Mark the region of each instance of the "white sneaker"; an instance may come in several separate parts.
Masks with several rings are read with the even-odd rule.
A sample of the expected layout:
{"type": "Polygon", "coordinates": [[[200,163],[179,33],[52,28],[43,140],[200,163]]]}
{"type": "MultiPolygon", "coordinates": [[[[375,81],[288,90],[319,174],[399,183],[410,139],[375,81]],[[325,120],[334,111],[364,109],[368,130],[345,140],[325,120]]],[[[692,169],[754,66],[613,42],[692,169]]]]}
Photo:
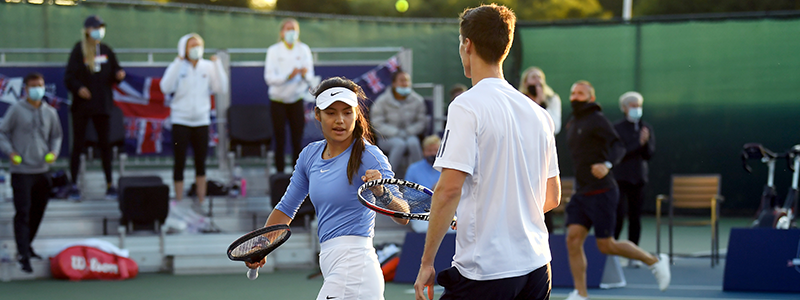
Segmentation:
{"type": "Polygon", "coordinates": [[[565,300],[587,300],[589,299],[588,295],[587,297],[585,297],[579,295],[577,290],[573,290],[568,296],[565,300]]]}
{"type": "Polygon", "coordinates": [[[665,254],[659,254],[659,261],[648,267],[654,275],[657,282],[660,290],[662,291],[666,290],[670,283],[671,279],[669,257],[665,254]]]}
{"type": "Polygon", "coordinates": [[[644,266],[644,263],[638,260],[632,259],[631,258],[628,262],[628,268],[640,268],[644,266]]]}

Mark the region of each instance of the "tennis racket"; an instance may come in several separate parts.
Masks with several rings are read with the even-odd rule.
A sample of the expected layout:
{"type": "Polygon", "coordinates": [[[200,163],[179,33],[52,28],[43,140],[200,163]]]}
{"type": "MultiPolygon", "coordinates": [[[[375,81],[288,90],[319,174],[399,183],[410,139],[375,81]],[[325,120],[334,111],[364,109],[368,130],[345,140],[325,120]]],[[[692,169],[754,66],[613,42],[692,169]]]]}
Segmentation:
{"type": "MultiPolygon", "coordinates": [[[[243,261],[251,263],[256,263],[260,261],[270,253],[288,240],[291,235],[290,227],[285,224],[279,224],[265,227],[258,229],[244,235],[233,242],[229,247],[227,251],[227,255],[230,260],[237,261],[243,261]]],[[[246,276],[251,280],[255,280],[258,276],[258,268],[254,269],[249,269],[246,276]]]]}
{"type": "MultiPolygon", "coordinates": [[[[428,188],[413,182],[392,178],[387,178],[365,182],[358,190],[359,201],[365,206],[377,212],[391,217],[414,220],[419,220],[428,221],[430,212],[433,191],[428,188]],[[380,195],[374,194],[376,190],[380,195]]],[[[456,217],[451,223],[451,227],[456,225],[456,217]]]]}

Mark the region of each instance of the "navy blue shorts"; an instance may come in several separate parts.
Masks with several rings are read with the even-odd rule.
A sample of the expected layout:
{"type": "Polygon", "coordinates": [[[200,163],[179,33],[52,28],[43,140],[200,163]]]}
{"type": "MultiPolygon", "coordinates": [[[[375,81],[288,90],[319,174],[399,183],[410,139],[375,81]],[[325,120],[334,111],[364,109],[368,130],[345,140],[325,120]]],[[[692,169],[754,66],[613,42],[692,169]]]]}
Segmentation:
{"type": "Polygon", "coordinates": [[[619,191],[617,186],[602,193],[589,196],[576,193],[571,198],[566,209],[567,225],[574,224],[582,225],[588,229],[595,227],[594,233],[596,238],[604,238],[613,237],[615,229],[616,215],[617,207],[619,199],[619,191]]]}
{"type": "Polygon", "coordinates": [[[506,300],[550,300],[551,280],[550,263],[522,276],[492,280],[480,281],[473,280],[463,277],[454,266],[437,273],[437,280],[438,284],[444,287],[445,291],[439,300],[454,299],[483,299],[506,300]]]}

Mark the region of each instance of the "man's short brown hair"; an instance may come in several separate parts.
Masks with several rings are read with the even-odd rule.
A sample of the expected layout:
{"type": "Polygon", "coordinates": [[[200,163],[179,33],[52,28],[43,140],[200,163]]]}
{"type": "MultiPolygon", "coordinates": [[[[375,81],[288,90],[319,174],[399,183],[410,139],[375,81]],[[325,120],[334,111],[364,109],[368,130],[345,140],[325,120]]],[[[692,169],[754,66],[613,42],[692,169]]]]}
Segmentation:
{"type": "Polygon", "coordinates": [[[464,39],[470,39],[475,46],[478,56],[488,63],[498,63],[505,59],[509,51],[513,38],[516,19],[515,15],[512,10],[502,5],[490,4],[488,5],[482,5],[478,7],[465,9],[460,16],[460,33],[464,39]]]}

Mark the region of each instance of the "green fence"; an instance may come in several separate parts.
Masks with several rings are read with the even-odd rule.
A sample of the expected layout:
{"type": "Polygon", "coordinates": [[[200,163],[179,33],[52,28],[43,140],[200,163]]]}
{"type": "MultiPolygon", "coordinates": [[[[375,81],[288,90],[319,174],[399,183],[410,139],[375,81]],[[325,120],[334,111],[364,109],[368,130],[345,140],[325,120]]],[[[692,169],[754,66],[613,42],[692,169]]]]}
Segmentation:
{"type": "MultiPolygon", "coordinates": [[[[285,16],[238,9],[202,8],[194,6],[161,5],[152,3],[130,4],[110,4],[83,2],[77,6],[66,6],[19,4],[0,4],[0,48],[71,48],[79,39],[83,20],[88,16],[94,14],[101,16],[107,24],[106,43],[115,48],[174,48],[182,35],[191,32],[196,32],[203,36],[208,48],[266,48],[278,41],[278,25],[285,16]]],[[[462,75],[460,61],[457,54],[458,40],[458,20],[411,20],[367,18],[348,18],[314,15],[297,15],[301,28],[301,40],[313,48],[338,47],[403,47],[412,49],[414,54],[413,65],[414,81],[440,83],[448,87],[456,82],[469,83],[462,75]]],[[[41,54],[12,57],[17,61],[66,61],[66,55],[41,54]]],[[[241,56],[240,59],[265,59],[263,55],[241,56]]],[[[156,57],[169,62],[172,57],[156,57]]],[[[348,59],[337,53],[336,59],[348,59]]],[[[372,59],[358,56],[353,58],[372,59]]]]}
{"type": "MultiPolygon", "coordinates": [[[[657,152],[651,164],[651,183],[645,208],[653,212],[656,193],[668,193],[670,174],[685,173],[722,173],[722,194],[727,198],[722,212],[747,214],[755,211],[766,175],[764,166],[754,166],[755,172],[750,176],[742,169],[739,154],[743,143],[759,142],[776,151],[783,151],[800,142],[800,57],[796,54],[800,46],[800,19],[759,19],[755,20],[690,21],[665,23],[645,22],[630,24],[535,26],[517,28],[522,44],[522,69],[531,65],[540,66],[546,72],[548,82],[562,97],[565,123],[571,111],[568,100],[570,85],[580,79],[590,80],[596,88],[598,102],[604,107],[606,115],[613,121],[623,118],[618,105],[618,97],[626,91],[637,90],[645,96],[644,119],[652,124],[657,138],[657,152]]],[[[574,173],[563,133],[558,137],[562,174],[569,176],[574,173]]],[[[789,187],[791,174],[783,162],[779,162],[775,179],[782,198],[789,187]]]]}

